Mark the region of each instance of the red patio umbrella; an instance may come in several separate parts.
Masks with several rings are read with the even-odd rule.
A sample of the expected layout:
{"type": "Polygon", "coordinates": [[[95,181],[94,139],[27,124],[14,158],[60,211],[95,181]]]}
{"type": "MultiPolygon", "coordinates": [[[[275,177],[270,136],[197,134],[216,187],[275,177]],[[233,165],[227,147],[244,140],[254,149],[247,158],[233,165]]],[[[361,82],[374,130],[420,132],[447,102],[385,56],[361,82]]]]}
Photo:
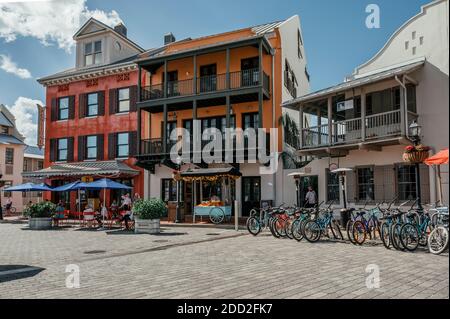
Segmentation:
{"type": "Polygon", "coordinates": [[[437,175],[439,183],[438,182],[439,190],[439,199],[442,203],[443,194],[442,193],[442,182],[441,178],[440,165],[444,164],[448,164],[449,156],[449,152],[448,148],[443,150],[442,150],[430,157],[424,161],[427,165],[431,166],[432,165],[436,165],[437,175]]]}
{"type": "Polygon", "coordinates": [[[425,160],[425,164],[430,165],[435,165],[448,164],[449,156],[449,150],[447,149],[446,149],[439,151],[439,152],[425,160]]]}

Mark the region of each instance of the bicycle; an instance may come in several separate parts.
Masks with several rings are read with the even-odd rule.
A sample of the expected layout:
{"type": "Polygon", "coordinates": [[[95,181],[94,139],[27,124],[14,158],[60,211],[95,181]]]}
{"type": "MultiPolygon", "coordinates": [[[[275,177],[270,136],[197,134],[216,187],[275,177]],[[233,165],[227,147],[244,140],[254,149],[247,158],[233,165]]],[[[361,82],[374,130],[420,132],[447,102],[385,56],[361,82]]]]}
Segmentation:
{"type": "Polygon", "coordinates": [[[434,228],[431,232],[428,238],[427,242],[430,253],[438,255],[445,251],[449,248],[449,216],[448,207],[440,207],[435,209],[437,211],[432,214],[431,218],[431,222],[434,228]]]}
{"type": "Polygon", "coordinates": [[[338,224],[333,215],[333,211],[329,207],[322,211],[322,217],[319,216],[315,219],[307,221],[304,226],[303,230],[305,239],[311,243],[316,242],[320,239],[323,234],[329,236],[328,231],[330,231],[335,239],[344,240],[342,233],[338,224]]]}
{"type": "Polygon", "coordinates": [[[401,226],[400,231],[400,236],[399,236],[401,245],[408,251],[413,251],[417,249],[419,245],[422,246],[427,246],[428,236],[428,229],[431,228],[431,220],[428,212],[420,212],[420,214],[416,211],[409,211],[406,216],[408,221],[401,226]]]}
{"type": "Polygon", "coordinates": [[[382,203],[377,204],[376,207],[371,209],[367,211],[365,208],[367,204],[367,201],[363,209],[359,210],[354,217],[353,223],[349,221],[346,228],[348,237],[350,241],[354,244],[362,245],[366,240],[368,235],[370,240],[376,239],[376,235],[377,231],[381,238],[380,223],[377,214],[382,213],[380,206],[382,203]],[[369,214],[368,218],[364,217],[369,214]]]}
{"type": "Polygon", "coordinates": [[[252,235],[257,236],[261,231],[266,229],[268,228],[271,221],[272,216],[270,207],[266,207],[268,208],[254,208],[250,211],[250,215],[246,222],[247,229],[252,235]]]}

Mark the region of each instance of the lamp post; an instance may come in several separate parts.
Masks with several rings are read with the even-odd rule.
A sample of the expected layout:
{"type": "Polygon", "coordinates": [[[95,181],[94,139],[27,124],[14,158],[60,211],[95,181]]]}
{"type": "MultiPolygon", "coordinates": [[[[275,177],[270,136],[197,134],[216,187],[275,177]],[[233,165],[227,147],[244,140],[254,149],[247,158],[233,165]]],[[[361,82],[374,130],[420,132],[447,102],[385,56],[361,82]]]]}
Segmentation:
{"type": "MultiPolygon", "coordinates": [[[[418,146],[420,144],[421,140],[420,135],[421,137],[421,126],[415,121],[414,121],[410,124],[409,129],[410,136],[412,143],[413,141],[414,146],[418,146]]],[[[423,210],[421,196],[421,191],[420,170],[420,163],[415,163],[416,188],[416,197],[418,200],[418,208],[421,212],[423,210]]]]}
{"type": "Polygon", "coordinates": [[[347,209],[347,202],[345,184],[345,180],[346,172],[351,171],[353,170],[350,168],[337,168],[339,169],[332,170],[331,173],[335,173],[339,175],[339,178],[341,186],[343,201],[343,210],[342,208],[340,212],[341,222],[341,226],[344,227],[346,226],[349,219],[349,215],[347,209]]]}
{"type": "MultiPolygon", "coordinates": [[[[177,201],[176,206],[176,218],[175,223],[180,223],[181,216],[180,215],[180,180],[179,175],[178,178],[176,180],[177,201]]],[[[180,156],[179,155],[176,159],[177,172],[178,176],[180,173],[182,160],[180,156]]]]}
{"type": "Polygon", "coordinates": [[[305,175],[306,174],[301,172],[298,172],[294,173],[288,174],[288,176],[293,177],[295,182],[296,188],[296,197],[297,207],[300,207],[300,201],[301,203],[300,196],[300,183],[301,177],[305,175]]]}
{"type": "MultiPolygon", "coordinates": [[[[0,220],[3,220],[3,208],[1,202],[1,193],[0,195],[0,220]]],[[[5,185],[5,182],[0,180],[0,189],[5,185]]],[[[1,173],[0,172],[0,179],[4,176],[1,173]]]]}

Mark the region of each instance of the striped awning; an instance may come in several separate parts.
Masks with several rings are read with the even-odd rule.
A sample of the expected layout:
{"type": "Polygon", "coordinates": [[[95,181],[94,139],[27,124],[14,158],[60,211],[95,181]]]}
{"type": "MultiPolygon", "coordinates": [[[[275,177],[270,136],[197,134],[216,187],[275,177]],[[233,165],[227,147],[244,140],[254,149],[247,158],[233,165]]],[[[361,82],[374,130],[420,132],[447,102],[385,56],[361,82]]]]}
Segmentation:
{"type": "Polygon", "coordinates": [[[57,163],[47,168],[36,171],[22,173],[22,177],[35,177],[44,178],[80,176],[102,176],[107,175],[130,176],[134,176],[139,175],[139,171],[130,167],[122,161],[113,160],[111,161],[101,161],[66,163],[57,163]]]}

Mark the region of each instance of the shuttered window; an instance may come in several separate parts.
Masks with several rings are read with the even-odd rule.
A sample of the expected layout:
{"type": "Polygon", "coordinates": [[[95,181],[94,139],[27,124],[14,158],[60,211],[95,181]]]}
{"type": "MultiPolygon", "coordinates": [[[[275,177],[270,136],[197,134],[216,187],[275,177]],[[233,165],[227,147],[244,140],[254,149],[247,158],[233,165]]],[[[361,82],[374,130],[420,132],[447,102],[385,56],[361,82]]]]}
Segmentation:
{"type": "Polygon", "coordinates": [[[129,133],[127,132],[125,133],[118,133],[117,136],[117,157],[128,157],[129,155],[129,133]]]}
{"type": "Polygon", "coordinates": [[[65,98],[60,98],[58,102],[58,120],[67,120],[69,117],[69,98],[67,97],[63,97],[65,98]]]}
{"type": "Polygon", "coordinates": [[[86,139],[86,158],[89,159],[96,159],[97,157],[97,136],[95,135],[91,136],[87,136],[86,139]]]}
{"type": "Polygon", "coordinates": [[[6,148],[5,155],[5,164],[9,165],[13,165],[14,163],[14,148],[6,148]]]}
{"type": "Polygon", "coordinates": [[[118,90],[118,108],[117,112],[119,113],[128,112],[130,111],[130,88],[123,88],[118,90]]]}
{"type": "Polygon", "coordinates": [[[68,139],[66,138],[62,138],[57,140],[57,160],[60,161],[67,161],[68,157],[68,139]]]}
{"type": "Polygon", "coordinates": [[[91,93],[87,95],[87,110],[86,115],[89,116],[97,116],[98,114],[99,107],[98,102],[98,93],[91,93]]]}

